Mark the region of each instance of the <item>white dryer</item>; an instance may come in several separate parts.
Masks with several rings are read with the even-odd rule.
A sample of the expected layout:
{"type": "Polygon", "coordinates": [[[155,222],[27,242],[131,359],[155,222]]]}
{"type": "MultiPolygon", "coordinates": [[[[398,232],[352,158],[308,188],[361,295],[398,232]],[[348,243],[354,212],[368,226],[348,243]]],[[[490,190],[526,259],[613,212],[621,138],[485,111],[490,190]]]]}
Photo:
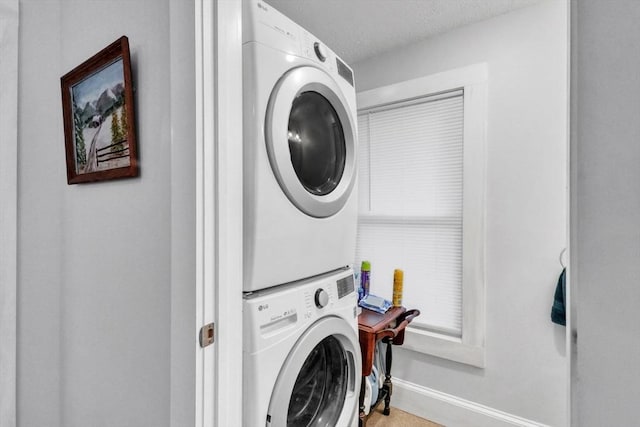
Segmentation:
{"type": "Polygon", "coordinates": [[[244,300],[243,401],[244,427],[352,427],[358,424],[361,365],[361,355],[358,338],[356,314],[356,298],[352,269],[344,269],[299,282],[245,294],[244,300]]]}
{"type": "Polygon", "coordinates": [[[252,0],[244,2],[243,39],[244,170],[244,292],[253,291],[309,277],[352,264],[355,251],[357,211],[356,176],[357,119],[353,73],[347,65],[315,37],[264,2],[252,0]]]}

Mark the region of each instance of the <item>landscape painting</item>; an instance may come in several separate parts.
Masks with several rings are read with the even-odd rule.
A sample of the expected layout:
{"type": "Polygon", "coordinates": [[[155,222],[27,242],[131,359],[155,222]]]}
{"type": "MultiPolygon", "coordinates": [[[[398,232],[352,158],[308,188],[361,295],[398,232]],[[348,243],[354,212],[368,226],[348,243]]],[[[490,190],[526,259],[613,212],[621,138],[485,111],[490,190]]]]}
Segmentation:
{"type": "Polygon", "coordinates": [[[65,118],[65,138],[68,180],[69,184],[137,175],[137,166],[130,71],[128,44],[125,36],[62,78],[63,94],[63,110],[65,118]]]}
{"type": "Polygon", "coordinates": [[[120,59],[92,76],[72,87],[76,171],[80,174],[126,166],[130,164],[127,136],[127,119],[124,107],[124,94],[123,61],[120,59]]]}

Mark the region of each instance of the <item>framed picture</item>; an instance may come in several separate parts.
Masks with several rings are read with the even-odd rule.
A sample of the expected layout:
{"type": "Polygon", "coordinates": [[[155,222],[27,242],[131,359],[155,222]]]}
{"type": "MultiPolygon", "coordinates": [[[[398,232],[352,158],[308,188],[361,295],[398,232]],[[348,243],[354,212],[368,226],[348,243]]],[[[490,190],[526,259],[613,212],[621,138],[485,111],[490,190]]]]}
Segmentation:
{"type": "Polygon", "coordinates": [[[135,130],[135,120],[129,48],[127,36],[124,36],[63,76],[61,81],[67,174],[68,184],[98,181],[126,177],[138,176],[137,148],[135,130]]]}

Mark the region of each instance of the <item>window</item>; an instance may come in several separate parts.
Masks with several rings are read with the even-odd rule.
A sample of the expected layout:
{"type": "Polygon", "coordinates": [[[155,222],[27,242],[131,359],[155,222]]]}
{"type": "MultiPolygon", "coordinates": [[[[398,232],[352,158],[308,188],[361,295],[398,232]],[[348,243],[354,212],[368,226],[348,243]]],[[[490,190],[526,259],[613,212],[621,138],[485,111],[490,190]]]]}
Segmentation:
{"type": "Polygon", "coordinates": [[[422,314],[409,327],[404,347],[476,366],[484,367],[484,191],[486,99],[486,65],[481,64],[358,93],[359,162],[359,212],[356,266],[364,259],[372,262],[371,292],[375,294],[390,297],[394,268],[404,269],[404,303],[411,308],[419,308],[422,314]]]}

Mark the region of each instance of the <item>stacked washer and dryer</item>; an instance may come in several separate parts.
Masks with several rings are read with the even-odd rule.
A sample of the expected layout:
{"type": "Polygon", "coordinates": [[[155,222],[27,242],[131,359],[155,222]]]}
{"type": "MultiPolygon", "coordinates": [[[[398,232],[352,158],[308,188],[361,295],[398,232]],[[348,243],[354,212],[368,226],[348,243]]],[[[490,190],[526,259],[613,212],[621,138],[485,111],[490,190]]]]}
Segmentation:
{"type": "Polygon", "coordinates": [[[354,188],[356,180],[356,111],[353,72],[339,57],[315,37],[264,2],[248,0],[243,5],[244,236],[244,348],[243,353],[244,423],[246,427],[282,427],[287,426],[348,427],[357,425],[361,364],[356,315],[357,299],[352,268],[356,240],[357,202],[354,188]]]}

